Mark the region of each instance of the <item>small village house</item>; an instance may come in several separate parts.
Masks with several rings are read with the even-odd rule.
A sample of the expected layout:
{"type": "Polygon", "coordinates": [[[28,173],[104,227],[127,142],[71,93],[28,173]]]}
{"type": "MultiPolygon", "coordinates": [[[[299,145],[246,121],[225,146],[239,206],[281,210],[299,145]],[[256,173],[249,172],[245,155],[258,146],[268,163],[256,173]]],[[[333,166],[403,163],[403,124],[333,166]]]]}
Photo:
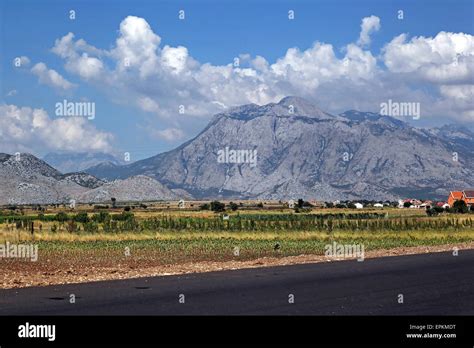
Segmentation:
{"type": "Polygon", "coordinates": [[[448,198],[448,203],[450,207],[452,207],[455,201],[460,200],[464,201],[468,206],[474,205],[474,189],[468,189],[470,190],[458,191],[451,191],[448,198]]]}

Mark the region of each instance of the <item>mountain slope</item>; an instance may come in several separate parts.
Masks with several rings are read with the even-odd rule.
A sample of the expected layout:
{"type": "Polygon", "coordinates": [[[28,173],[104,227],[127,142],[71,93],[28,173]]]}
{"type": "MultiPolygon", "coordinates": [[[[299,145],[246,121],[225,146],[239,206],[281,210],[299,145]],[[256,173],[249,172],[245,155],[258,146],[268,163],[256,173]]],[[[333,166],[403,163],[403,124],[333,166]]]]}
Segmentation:
{"type": "Polygon", "coordinates": [[[474,153],[464,147],[458,146],[432,131],[415,128],[399,120],[390,117],[352,111],[336,116],[324,112],[300,98],[288,97],[277,103],[259,106],[253,104],[242,106],[214,116],[208,126],[197,136],[174,150],[125,166],[114,167],[112,171],[101,173],[107,178],[124,178],[134,175],[145,175],[156,178],[169,187],[185,189],[198,198],[232,197],[285,199],[299,197],[325,200],[344,199],[392,199],[412,195],[427,197],[444,197],[449,189],[474,186],[474,153]],[[219,163],[219,151],[234,150],[257,151],[257,162],[254,167],[249,163],[219,163]],[[453,160],[453,150],[459,151],[458,161],[453,160]]]}
{"type": "Polygon", "coordinates": [[[88,168],[98,165],[105,162],[113,163],[115,165],[119,165],[125,163],[112,155],[104,153],[49,153],[42,159],[46,162],[58,170],[64,173],[79,172],[83,171],[88,168]]]}
{"type": "Polygon", "coordinates": [[[78,199],[81,202],[110,202],[112,197],[117,199],[119,201],[144,201],[167,200],[179,199],[179,196],[154,179],[146,176],[134,176],[123,180],[116,180],[105,184],[95,189],[89,191],[79,196],[78,199]]]}
{"type": "Polygon", "coordinates": [[[171,191],[156,180],[145,176],[138,176],[108,183],[86,173],[73,173],[63,174],[43,161],[30,154],[22,154],[18,157],[6,154],[0,153],[0,205],[15,204],[47,204],[68,203],[72,200],[80,202],[93,202],[110,201],[110,197],[114,197],[119,201],[135,201],[173,199],[189,197],[188,192],[171,191]]]}
{"type": "Polygon", "coordinates": [[[65,180],[61,173],[41,160],[32,155],[24,153],[18,157],[6,154],[0,154],[0,204],[36,204],[69,202],[70,198],[84,192],[88,189],[71,181],[65,180]]]}

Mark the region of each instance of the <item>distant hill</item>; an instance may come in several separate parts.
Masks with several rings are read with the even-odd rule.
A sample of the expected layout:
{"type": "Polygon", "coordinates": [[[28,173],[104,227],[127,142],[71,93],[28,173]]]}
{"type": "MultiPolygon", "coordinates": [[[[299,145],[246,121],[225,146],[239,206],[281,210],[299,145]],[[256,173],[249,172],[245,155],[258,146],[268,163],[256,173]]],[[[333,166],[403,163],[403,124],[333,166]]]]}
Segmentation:
{"type": "Polygon", "coordinates": [[[46,163],[31,154],[23,153],[18,157],[0,152],[0,205],[15,204],[47,204],[68,203],[72,200],[79,202],[97,202],[110,201],[111,196],[120,201],[166,200],[190,197],[185,191],[181,195],[168,189],[155,179],[143,176],[137,176],[123,180],[119,180],[109,183],[84,172],[63,174],[46,163]]]}
{"type": "Polygon", "coordinates": [[[93,190],[88,191],[78,197],[79,202],[110,202],[112,197],[116,198],[119,201],[151,201],[159,199],[162,200],[176,200],[182,198],[154,179],[146,176],[135,176],[122,180],[117,180],[105,184],[93,190]]]}
{"type": "Polygon", "coordinates": [[[63,173],[80,172],[88,168],[104,163],[111,163],[115,165],[125,164],[125,162],[118,158],[110,154],[102,153],[85,153],[49,153],[42,158],[47,163],[63,173]]]}

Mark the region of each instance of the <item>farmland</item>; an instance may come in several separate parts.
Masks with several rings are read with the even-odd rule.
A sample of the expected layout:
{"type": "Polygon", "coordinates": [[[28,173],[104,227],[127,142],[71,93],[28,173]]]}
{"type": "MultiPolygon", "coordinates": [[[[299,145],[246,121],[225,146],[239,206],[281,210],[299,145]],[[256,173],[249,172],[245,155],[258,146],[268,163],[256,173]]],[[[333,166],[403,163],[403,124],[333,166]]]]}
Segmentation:
{"type": "Polygon", "coordinates": [[[88,205],[79,205],[74,208],[53,206],[43,207],[23,207],[19,209],[2,209],[0,216],[0,243],[34,244],[38,246],[39,254],[37,263],[18,259],[0,259],[2,266],[0,273],[4,287],[39,285],[65,281],[70,282],[102,279],[96,275],[108,277],[121,276],[132,271],[137,275],[148,274],[146,270],[159,268],[159,274],[178,272],[180,268],[191,266],[192,271],[208,270],[209,263],[228,263],[235,268],[241,263],[257,260],[278,260],[306,255],[324,258],[325,246],[331,243],[363,245],[366,252],[388,253],[405,248],[469,246],[474,240],[474,215],[444,213],[437,216],[429,216],[421,209],[399,209],[390,207],[358,209],[313,208],[298,212],[276,203],[267,202],[263,207],[246,203],[234,210],[226,208],[218,212],[198,209],[202,201],[180,210],[170,202],[158,202],[140,206],[100,207],[88,205]]]}

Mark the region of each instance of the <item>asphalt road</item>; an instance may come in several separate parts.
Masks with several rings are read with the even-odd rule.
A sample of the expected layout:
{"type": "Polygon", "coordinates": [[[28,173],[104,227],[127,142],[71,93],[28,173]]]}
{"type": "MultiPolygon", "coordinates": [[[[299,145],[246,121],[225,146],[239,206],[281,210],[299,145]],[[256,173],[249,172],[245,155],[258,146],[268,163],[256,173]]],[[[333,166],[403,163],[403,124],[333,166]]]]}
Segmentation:
{"type": "Polygon", "coordinates": [[[459,256],[454,256],[450,253],[439,253],[367,259],[363,263],[352,260],[312,264],[225,271],[186,275],[157,277],[18,289],[0,290],[0,315],[222,315],[430,315],[474,315],[474,250],[459,251],[459,256]],[[76,303],[70,304],[70,294],[75,294],[76,303]],[[398,303],[399,294],[403,294],[403,304],[398,303]],[[289,303],[290,294],[294,294],[294,303],[289,303]],[[184,303],[180,303],[180,294],[184,294],[184,303]]]}

